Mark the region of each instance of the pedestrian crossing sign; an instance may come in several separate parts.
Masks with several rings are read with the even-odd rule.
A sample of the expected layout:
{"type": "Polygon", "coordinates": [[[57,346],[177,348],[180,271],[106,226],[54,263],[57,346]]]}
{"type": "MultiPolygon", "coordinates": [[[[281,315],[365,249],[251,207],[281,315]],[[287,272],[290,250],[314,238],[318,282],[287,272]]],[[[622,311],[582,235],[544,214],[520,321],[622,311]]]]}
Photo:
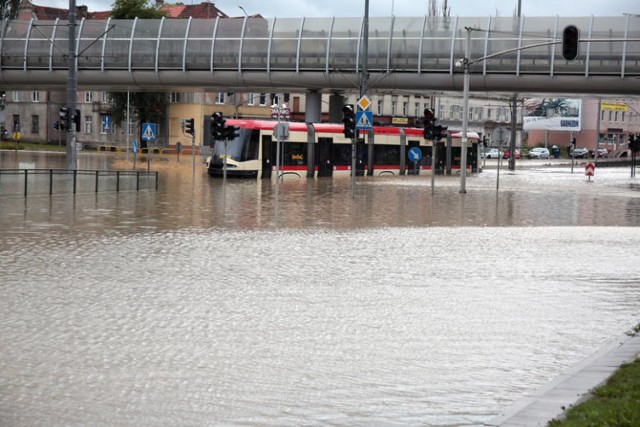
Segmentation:
{"type": "Polygon", "coordinates": [[[357,111],[356,114],[356,129],[363,129],[368,130],[372,128],[372,123],[373,113],[368,111],[357,111]]]}
{"type": "Polygon", "coordinates": [[[142,126],[142,132],[141,139],[144,141],[154,141],[156,138],[156,124],[154,123],[143,123],[142,126]]]}

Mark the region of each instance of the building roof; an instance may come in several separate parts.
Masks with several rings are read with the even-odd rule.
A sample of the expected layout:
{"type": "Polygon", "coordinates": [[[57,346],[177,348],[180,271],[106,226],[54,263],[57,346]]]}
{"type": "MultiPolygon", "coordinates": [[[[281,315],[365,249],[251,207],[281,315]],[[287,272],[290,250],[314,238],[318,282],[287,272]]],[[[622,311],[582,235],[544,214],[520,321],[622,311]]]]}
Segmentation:
{"type": "Polygon", "coordinates": [[[204,2],[196,5],[164,5],[159,8],[166,12],[170,18],[188,18],[190,17],[196,19],[209,19],[218,17],[229,17],[225,13],[219,10],[214,3],[204,2]]]}
{"type": "MultiPolygon", "coordinates": [[[[171,5],[165,4],[161,1],[157,1],[157,6],[160,10],[165,11],[170,18],[180,18],[209,19],[218,17],[227,17],[229,16],[216,7],[214,3],[204,2],[194,5],[187,5],[181,4],[171,5]]],[[[28,0],[23,0],[20,7],[17,19],[26,20],[33,19],[42,20],[68,19],[68,9],[36,5],[28,0]]],[[[111,10],[90,12],[85,4],[76,7],[78,19],[108,19],[111,10]]]]}

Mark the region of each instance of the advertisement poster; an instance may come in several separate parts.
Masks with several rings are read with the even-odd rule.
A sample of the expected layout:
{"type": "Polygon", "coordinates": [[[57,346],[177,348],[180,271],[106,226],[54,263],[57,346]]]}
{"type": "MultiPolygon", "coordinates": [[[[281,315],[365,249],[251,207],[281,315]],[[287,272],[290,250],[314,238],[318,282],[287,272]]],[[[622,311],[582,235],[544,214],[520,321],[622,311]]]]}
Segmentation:
{"type": "Polygon", "coordinates": [[[581,131],[581,99],[552,98],[529,98],[523,104],[523,126],[525,131],[532,130],[567,131],[581,131]]]}

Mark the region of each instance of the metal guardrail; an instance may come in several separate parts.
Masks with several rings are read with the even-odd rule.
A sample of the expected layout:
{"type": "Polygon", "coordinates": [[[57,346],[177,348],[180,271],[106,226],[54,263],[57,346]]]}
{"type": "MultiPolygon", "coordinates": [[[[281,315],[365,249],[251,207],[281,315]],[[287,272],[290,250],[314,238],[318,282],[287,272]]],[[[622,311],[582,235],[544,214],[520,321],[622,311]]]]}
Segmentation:
{"type": "Polygon", "coordinates": [[[40,175],[48,176],[48,183],[49,195],[53,195],[54,176],[72,176],[72,193],[76,194],[78,186],[78,176],[89,176],[95,179],[95,193],[99,191],[100,178],[111,178],[115,177],[115,191],[119,193],[121,185],[121,179],[126,178],[135,177],[135,187],[136,191],[140,190],[140,176],[146,177],[153,176],[155,181],[154,185],[156,191],[158,188],[158,171],[150,171],[146,172],[130,170],[117,171],[113,170],[77,170],[55,169],[0,169],[0,188],[1,190],[2,177],[7,175],[24,176],[24,196],[28,196],[29,175],[37,176],[40,175]]]}

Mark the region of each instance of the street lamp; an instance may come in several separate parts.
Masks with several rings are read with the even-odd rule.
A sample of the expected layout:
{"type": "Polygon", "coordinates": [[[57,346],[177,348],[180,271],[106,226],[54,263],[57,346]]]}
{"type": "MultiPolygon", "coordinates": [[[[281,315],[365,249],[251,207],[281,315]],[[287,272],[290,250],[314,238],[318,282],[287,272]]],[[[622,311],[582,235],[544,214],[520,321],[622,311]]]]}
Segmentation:
{"type": "Polygon", "coordinates": [[[242,5],[238,5],[238,6],[244,13],[246,18],[247,17],[248,19],[248,14],[242,5]]]}

